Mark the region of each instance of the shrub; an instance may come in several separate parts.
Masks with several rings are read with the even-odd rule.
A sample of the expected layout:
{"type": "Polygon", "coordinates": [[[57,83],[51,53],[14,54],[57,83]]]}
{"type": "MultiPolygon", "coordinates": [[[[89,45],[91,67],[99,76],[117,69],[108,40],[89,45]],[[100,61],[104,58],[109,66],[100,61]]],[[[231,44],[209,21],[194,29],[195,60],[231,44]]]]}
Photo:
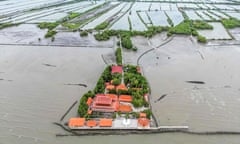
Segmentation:
{"type": "Polygon", "coordinates": [[[205,43],[207,42],[206,38],[204,36],[198,35],[197,38],[198,42],[205,43]]]}
{"type": "Polygon", "coordinates": [[[146,117],[149,119],[150,119],[152,115],[152,111],[149,109],[147,109],[142,112],[146,113],[146,117]]]}
{"type": "Polygon", "coordinates": [[[57,32],[53,30],[47,30],[49,31],[45,34],[45,38],[53,37],[56,33],[57,35],[57,32]]]}
{"type": "Polygon", "coordinates": [[[81,31],[80,34],[81,37],[85,37],[88,36],[88,32],[86,31],[81,31]]]}
{"type": "Polygon", "coordinates": [[[130,36],[124,36],[126,37],[121,37],[122,46],[127,49],[132,49],[133,47],[132,42],[130,36]]]}
{"type": "Polygon", "coordinates": [[[104,31],[105,32],[95,34],[94,36],[96,40],[101,41],[105,41],[110,39],[110,36],[104,31]]]}
{"type": "Polygon", "coordinates": [[[116,59],[117,65],[122,65],[122,53],[121,48],[117,48],[115,55],[116,55],[116,59]]]}
{"type": "Polygon", "coordinates": [[[91,91],[89,91],[83,95],[80,100],[80,103],[78,109],[78,113],[80,116],[81,117],[87,117],[88,116],[87,113],[88,108],[87,101],[89,97],[94,97],[94,93],[91,91]]]}
{"type": "Polygon", "coordinates": [[[122,80],[115,78],[113,80],[113,85],[117,86],[118,85],[122,82],[120,81],[122,80]]]}

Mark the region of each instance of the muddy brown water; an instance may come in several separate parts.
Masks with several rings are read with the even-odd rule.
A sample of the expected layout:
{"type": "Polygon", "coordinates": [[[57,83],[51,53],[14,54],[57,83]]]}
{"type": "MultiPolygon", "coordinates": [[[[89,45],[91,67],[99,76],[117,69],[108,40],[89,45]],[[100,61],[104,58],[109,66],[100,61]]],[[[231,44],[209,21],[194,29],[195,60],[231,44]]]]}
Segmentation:
{"type": "MultiPolygon", "coordinates": [[[[71,104],[76,100],[80,99],[81,95],[94,87],[97,80],[105,66],[101,56],[103,54],[108,54],[113,51],[109,48],[89,48],[42,46],[19,46],[1,45],[0,50],[0,80],[0,101],[0,144],[47,144],[106,143],[134,143],[153,144],[160,143],[177,144],[175,143],[216,144],[222,143],[227,144],[238,144],[240,140],[239,136],[226,135],[204,136],[175,133],[144,135],[113,136],[69,137],[56,137],[55,134],[63,134],[68,133],[51,123],[58,121],[71,104]],[[87,84],[88,88],[72,85],[65,85],[70,83],[75,84],[87,84]]],[[[144,56],[140,62],[144,69],[144,73],[150,82],[152,90],[152,101],[157,100],[163,93],[168,95],[159,102],[153,103],[153,110],[158,120],[160,125],[188,125],[192,131],[214,131],[219,130],[240,131],[240,117],[239,112],[240,96],[240,79],[239,74],[240,70],[238,65],[240,50],[236,47],[219,47],[206,48],[199,46],[193,45],[189,39],[184,37],[176,37],[173,41],[161,48],[151,52],[144,56]],[[197,85],[185,82],[193,80],[204,81],[205,85],[197,85]],[[195,49],[201,49],[200,51],[204,56],[204,60],[195,49]],[[160,59],[155,59],[157,55],[160,59]]],[[[77,105],[64,120],[65,122],[69,117],[77,115],[77,105]]],[[[143,41],[143,45],[147,45],[143,41]]]]}

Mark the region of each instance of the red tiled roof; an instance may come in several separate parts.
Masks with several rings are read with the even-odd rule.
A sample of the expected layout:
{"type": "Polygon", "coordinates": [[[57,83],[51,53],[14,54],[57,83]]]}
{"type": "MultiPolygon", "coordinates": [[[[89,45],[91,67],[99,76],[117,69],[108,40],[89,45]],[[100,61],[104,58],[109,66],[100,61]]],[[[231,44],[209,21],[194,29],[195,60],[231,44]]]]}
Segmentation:
{"type": "Polygon", "coordinates": [[[97,105],[111,105],[112,103],[112,99],[110,97],[104,96],[97,96],[94,100],[97,105]]]}
{"type": "Polygon", "coordinates": [[[115,94],[106,94],[104,95],[110,98],[115,101],[119,100],[118,99],[118,96],[115,94]]]}
{"type": "Polygon", "coordinates": [[[110,72],[115,73],[122,73],[122,66],[112,66],[111,69],[112,71],[110,72]]]}
{"type": "Polygon", "coordinates": [[[96,97],[101,96],[105,96],[105,94],[97,94],[95,95],[96,97]]]}

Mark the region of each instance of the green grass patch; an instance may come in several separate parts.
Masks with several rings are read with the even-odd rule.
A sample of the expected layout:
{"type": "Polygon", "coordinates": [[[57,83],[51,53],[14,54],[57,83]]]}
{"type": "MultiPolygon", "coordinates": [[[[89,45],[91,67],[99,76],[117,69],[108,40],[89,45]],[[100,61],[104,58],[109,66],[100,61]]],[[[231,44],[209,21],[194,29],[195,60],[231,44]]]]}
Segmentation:
{"type": "Polygon", "coordinates": [[[6,23],[2,23],[2,25],[0,22],[0,29],[4,29],[5,28],[15,26],[19,24],[6,23]]]}
{"type": "Polygon", "coordinates": [[[111,23],[107,22],[104,22],[98,25],[93,29],[97,30],[101,30],[106,29],[109,25],[111,23]]]}
{"type": "Polygon", "coordinates": [[[74,30],[79,28],[81,24],[82,23],[68,23],[66,22],[62,24],[62,26],[67,27],[69,29],[74,30]]]}
{"type": "Polygon", "coordinates": [[[56,33],[57,35],[57,32],[53,30],[47,30],[49,31],[45,34],[45,38],[53,37],[56,33]]]}
{"type": "Polygon", "coordinates": [[[116,59],[117,65],[122,65],[122,52],[121,48],[117,48],[115,55],[116,55],[116,59]]]}
{"type": "Polygon", "coordinates": [[[69,19],[73,19],[81,15],[79,14],[81,13],[77,13],[73,12],[69,14],[68,17],[69,19]]]}
{"type": "Polygon", "coordinates": [[[232,28],[240,27],[240,20],[234,18],[230,18],[228,19],[222,19],[221,21],[225,28],[231,29],[232,28]]]}
{"type": "Polygon", "coordinates": [[[58,26],[60,24],[57,22],[52,22],[54,23],[46,22],[41,22],[43,23],[39,23],[38,26],[40,29],[45,29],[52,30],[58,26]]]}
{"type": "Polygon", "coordinates": [[[198,21],[193,21],[193,27],[197,29],[213,29],[213,26],[204,21],[202,21],[196,20],[198,21]]]}
{"type": "Polygon", "coordinates": [[[192,34],[193,28],[191,26],[191,21],[187,20],[185,20],[185,21],[179,24],[174,27],[171,27],[168,32],[168,34],[169,36],[173,34],[181,34],[188,35],[192,34]]]}

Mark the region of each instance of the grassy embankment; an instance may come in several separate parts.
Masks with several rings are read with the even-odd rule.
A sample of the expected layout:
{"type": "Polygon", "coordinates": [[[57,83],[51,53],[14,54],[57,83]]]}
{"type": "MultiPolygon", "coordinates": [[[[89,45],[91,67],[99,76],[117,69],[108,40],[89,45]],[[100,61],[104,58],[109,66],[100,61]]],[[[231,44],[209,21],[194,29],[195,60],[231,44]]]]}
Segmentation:
{"type": "Polygon", "coordinates": [[[0,30],[5,28],[19,25],[19,24],[5,23],[0,23],[0,30]]]}

